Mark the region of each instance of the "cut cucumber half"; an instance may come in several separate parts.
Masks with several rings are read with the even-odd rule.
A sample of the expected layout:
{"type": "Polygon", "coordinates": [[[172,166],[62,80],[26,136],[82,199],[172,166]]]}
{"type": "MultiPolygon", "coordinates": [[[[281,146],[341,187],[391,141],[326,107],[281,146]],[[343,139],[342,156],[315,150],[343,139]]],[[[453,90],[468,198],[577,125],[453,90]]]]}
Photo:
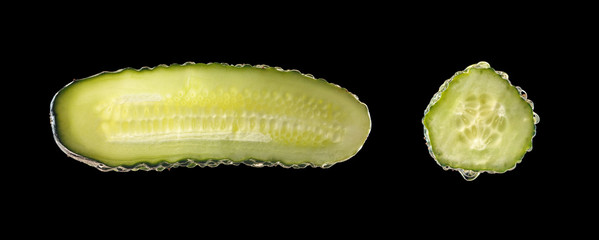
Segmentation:
{"type": "Polygon", "coordinates": [[[102,73],[69,83],[55,95],[51,103],[50,118],[55,140],[59,147],[69,156],[104,171],[161,170],[181,166],[217,166],[221,164],[237,165],[241,163],[256,167],[277,165],[298,168],[309,166],[326,168],[352,157],[358,152],[368,137],[371,127],[370,115],[367,106],[354,95],[339,86],[297,71],[265,66],[186,63],[182,65],[161,65],[154,68],[130,69],[102,73]]]}
{"type": "Polygon", "coordinates": [[[539,117],[533,110],[533,104],[522,89],[511,84],[506,73],[494,70],[487,62],[481,62],[467,67],[464,71],[460,71],[443,83],[426,108],[423,119],[424,133],[429,152],[436,162],[446,170],[458,170],[466,180],[474,180],[481,172],[496,173],[503,173],[514,168],[522,159],[527,151],[532,151],[532,141],[536,131],[536,125],[539,121],[539,117]]]}

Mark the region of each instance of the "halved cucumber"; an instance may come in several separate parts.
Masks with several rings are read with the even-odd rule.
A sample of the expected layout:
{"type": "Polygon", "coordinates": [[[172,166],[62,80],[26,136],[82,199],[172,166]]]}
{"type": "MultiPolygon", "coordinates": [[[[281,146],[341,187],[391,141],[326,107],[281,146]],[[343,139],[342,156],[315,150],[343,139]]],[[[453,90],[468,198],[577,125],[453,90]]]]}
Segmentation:
{"type": "Polygon", "coordinates": [[[157,170],[180,166],[212,166],[244,163],[252,166],[317,167],[329,167],[336,163],[349,159],[359,151],[369,134],[371,125],[368,107],[345,89],[313,76],[266,66],[186,63],[182,65],[161,65],[155,68],[125,69],[114,72],[104,72],[84,79],[73,81],[58,92],[52,100],[50,114],[52,128],[58,145],[67,155],[104,171],[157,170]]]}
{"type": "Polygon", "coordinates": [[[533,112],[533,104],[531,100],[527,99],[527,95],[521,88],[513,86],[508,79],[508,75],[502,72],[493,70],[487,62],[479,62],[457,73],[443,84],[427,106],[423,120],[425,138],[431,156],[446,170],[450,169],[459,171],[466,180],[474,180],[481,172],[502,173],[512,169],[521,161],[525,153],[532,150],[532,140],[534,136],[539,118],[537,114],[533,112]]]}

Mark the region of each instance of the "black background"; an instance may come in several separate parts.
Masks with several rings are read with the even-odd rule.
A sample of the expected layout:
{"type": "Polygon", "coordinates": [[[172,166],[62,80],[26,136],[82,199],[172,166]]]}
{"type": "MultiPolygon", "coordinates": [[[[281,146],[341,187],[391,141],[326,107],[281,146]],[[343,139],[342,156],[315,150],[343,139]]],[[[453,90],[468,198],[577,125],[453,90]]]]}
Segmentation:
{"type": "Polygon", "coordinates": [[[585,143],[569,134],[577,127],[564,121],[578,112],[563,103],[572,90],[568,82],[577,74],[570,71],[574,66],[586,66],[579,56],[593,55],[583,44],[589,43],[589,31],[577,24],[587,22],[585,17],[568,18],[555,14],[559,8],[529,7],[473,6],[452,9],[436,6],[436,12],[429,12],[427,6],[345,6],[337,8],[318,6],[246,6],[241,4],[231,12],[208,7],[137,9],[95,6],[49,16],[27,28],[25,45],[13,45],[20,58],[21,66],[36,66],[21,70],[27,78],[16,81],[33,89],[27,121],[31,129],[19,143],[31,146],[22,150],[10,172],[14,174],[10,186],[16,190],[17,202],[24,201],[46,220],[72,210],[76,212],[71,219],[109,218],[116,227],[139,221],[146,223],[156,221],[191,227],[203,220],[215,225],[245,226],[263,217],[258,229],[283,228],[289,223],[296,228],[327,229],[333,222],[356,225],[375,224],[377,233],[392,233],[405,218],[415,225],[478,223],[477,219],[509,218],[521,224],[531,221],[554,219],[563,214],[584,214],[591,195],[597,189],[587,184],[594,174],[585,173],[590,159],[579,152],[585,143]],[[348,89],[368,105],[372,120],[372,131],[361,151],[351,159],[327,169],[254,168],[242,165],[211,168],[179,168],[156,172],[102,172],[67,157],[54,143],[48,117],[50,102],[54,94],[69,82],[104,71],[179,63],[188,61],[262,64],[300,70],[348,89]],[[425,108],[442,83],[456,72],[479,61],[487,61],[497,70],[508,73],[513,84],[526,90],[541,118],[532,149],[514,170],[501,174],[483,174],[473,182],[466,182],[456,171],[445,171],[428,155],[421,122],[425,108]]]}

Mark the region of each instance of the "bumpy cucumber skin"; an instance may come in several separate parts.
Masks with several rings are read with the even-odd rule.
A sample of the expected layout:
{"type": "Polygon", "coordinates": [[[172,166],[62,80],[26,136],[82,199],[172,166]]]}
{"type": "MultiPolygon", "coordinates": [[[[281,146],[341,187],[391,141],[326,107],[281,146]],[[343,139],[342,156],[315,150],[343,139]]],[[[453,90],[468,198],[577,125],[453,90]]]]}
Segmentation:
{"type": "Polygon", "coordinates": [[[504,173],[513,170],[522,160],[526,152],[530,152],[532,149],[532,141],[536,133],[536,125],[540,120],[539,116],[534,111],[534,104],[528,97],[526,92],[519,87],[512,85],[506,73],[505,72],[497,71],[490,67],[490,64],[484,61],[479,62],[479,63],[468,66],[465,70],[456,72],[451,78],[446,80],[440,87],[438,92],[432,98],[424,112],[424,116],[422,120],[423,127],[426,144],[430,155],[436,162],[440,166],[445,170],[454,170],[459,172],[465,180],[470,181],[474,180],[482,173],[504,173]],[[447,90],[452,81],[457,77],[465,73],[469,72],[470,69],[486,69],[492,71],[506,81],[510,87],[513,87],[518,93],[522,99],[524,101],[529,105],[533,120],[533,126],[530,141],[523,151],[521,156],[511,167],[501,171],[497,171],[482,169],[476,169],[456,168],[443,163],[438,158],[435,154],[429,131],[427,127],[428,123],[428,114],[435,105],[442,97],[443,93],[447,90]]]}
{"type": "Polygon", "coordinates": [[[316,78],[310,74],[304,74],[297,70],[287,70],[277,67],[272,67],[265,65],[256,65],[242,64],[232,65],[225,63],[209,63],[204,65],[211,65],[215,64],[227,67],[240,68],[253,68],[266,69],[274,71],[287,72],[295,73],[322,83],[342,89],[353,97],[359,103],[363,106],[368,120],[368,126],[366,134],[360,146],[348,157],[331,163],[317,164],[309,162],[305,162],[294,164],[288,164],[283,161],[271,160],[264,160],[251,158],[241,161],[235,161],[228,159],[198,159],[186,158],[175,161],[160,161],[155,163],[143,162],[127,165],[112,166],[95,159],[76,153],[65,146],[61,141],[59,127],[57,124],[55,110],[56,99],[62,94],[65,89],[84,80],[100,76],[104,74],[113,74],[125,71],[141,71],[152,70],[159,67],[166,68],[176,66],[197,65],[193,62],[187,62],[183,64],[161,65],[154,67],[143,67],[139,69],[129,68],[125,68],[115,71],[105,71],[82,79],[74,80],[68,84],[55,94],[50,104],[50,121],[55,141],[60,149],[68,156],[79,161],[105,172],[110,171],[123,172],[136,171],[140,170],[149,171],[153,170],[160,171],[171,168],[184,167],[192,168],[197,166],[202,167],[216,167],[220,165],[233,165],[237,166],[242,164],[254,167],[265,167],[280,166],[286,168],[292,168],[296,169],[310,167],[328,168],[337,163],[345,161],[349,159],[359,152],[370,133],[371,127],[371,120],[367,105],[360,101],[356,95],[338,85],[329,82],[321,78],[316,78]]]}

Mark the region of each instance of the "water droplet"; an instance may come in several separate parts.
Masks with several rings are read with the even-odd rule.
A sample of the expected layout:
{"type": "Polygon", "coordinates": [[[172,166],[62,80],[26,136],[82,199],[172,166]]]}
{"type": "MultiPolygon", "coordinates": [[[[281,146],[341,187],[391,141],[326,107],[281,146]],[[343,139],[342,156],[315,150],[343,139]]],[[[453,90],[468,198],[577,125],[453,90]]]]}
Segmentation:
{"type": "Polygon", "coordinates": [[[470,170],[458,169],[458,170],[464,179],[468,181],[472,181],[476,179],[479,176],[480,172],[478,172],[470,170]]]}
{"type": "Polygon", "coordinates": [[[485,69],[490,68],[490,64],[484,61],[481,61],[476,64],[471,65],[467,68],[485,69]]]}

